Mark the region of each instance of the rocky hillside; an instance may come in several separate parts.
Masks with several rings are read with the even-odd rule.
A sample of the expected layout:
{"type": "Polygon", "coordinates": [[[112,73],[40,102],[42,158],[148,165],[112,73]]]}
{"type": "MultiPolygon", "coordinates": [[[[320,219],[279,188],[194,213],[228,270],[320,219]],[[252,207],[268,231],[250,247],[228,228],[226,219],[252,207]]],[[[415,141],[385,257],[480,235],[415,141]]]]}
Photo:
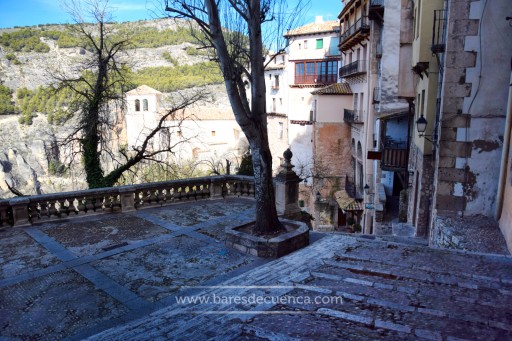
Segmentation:
{"type": "MultiPolygon", "coordinates": [[[[61,126],[48,123],[47,114],[34,112],[31,126],[18,123],[19,115],[0,115],[0,198],[12,197],[6,185],[14,186],[26,194],[46,193],[86,188],[83,175],[79,164],[65,172],[60,171],[67,162],[64,151],[57,144],[70,130],[69,126],[61,126]]],[[[208,58],[202,50],[197,50],[197,45],[183,37],[174,38],[168,30],[176,30],[186,25],[169,19],[154,20],[120,24],[115,28],[120,32],[135,32],[134,37],[139,40],[122,57],[123,61],[140,80],[157,81],[155,74],[173,75],[172,70],[182,67],[178,72],[193,72],[201,78],[202,71],[197,72],[192,69],[197,65],[203,65],[208,58]],[[150,41],[146,38],[160,37],[154,33],[156,29],[175,43],[171,45],[161,41],[150,41]],[[187,65],[192,67],[182,71],[187,65]]],[[[17,89],[24,88],[33,90],[53,84],[52,72],[57,69],[75,73],[79,62],[88,56],[87,48],[81,46],[63,47],[58,44],[60,40],[36,35],[48,48],[41,53],[26,47],[22,48],[2,45],[0,39],[0,84],[12,89],[14,101],[17,89]]],[[[215,94],[215,104],[221,107],[229,106],[223,85],[210,85],[211,92],[215,94]]],[[[56,25],[49,27],[33,27],[32,30],[64,31],[65,27],[56,25]]],[[[0,38],[4,33],[11,34],[16,29],[0,30],[0,38]]],[[[158,83],[148,85],[158,89],[158,83]]],[[[202,72],[207,75],[213,72],[202,72]]]]}

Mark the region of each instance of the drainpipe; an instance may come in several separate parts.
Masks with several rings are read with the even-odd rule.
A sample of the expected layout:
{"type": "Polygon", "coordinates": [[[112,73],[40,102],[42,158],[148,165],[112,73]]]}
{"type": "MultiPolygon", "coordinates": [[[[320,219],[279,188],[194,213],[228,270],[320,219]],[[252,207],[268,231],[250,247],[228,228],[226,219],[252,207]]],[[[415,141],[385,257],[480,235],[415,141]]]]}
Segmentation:
{"type": "MultiPolygon", "coordinates": [[[[507,110],[503,148],[502,157],[499,180],[498,191],[498,200],[496,214],[496,220],[500,220],[503,208],[504,194],[507,181],[508,158],[510,147],[509,141],[510,142],[512,126],[512,70],[511,74],[509,86],[509,92],[507,110]]],[[[511,70],[512,68],[512,59],[511,61],[511,70]]]]}

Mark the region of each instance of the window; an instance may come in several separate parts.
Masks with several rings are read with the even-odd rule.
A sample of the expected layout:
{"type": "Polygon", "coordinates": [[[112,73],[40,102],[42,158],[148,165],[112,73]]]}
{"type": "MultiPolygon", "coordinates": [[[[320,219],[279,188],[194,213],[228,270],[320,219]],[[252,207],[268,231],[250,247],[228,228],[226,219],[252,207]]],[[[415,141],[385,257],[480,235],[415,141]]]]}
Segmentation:
{"type": "Polygon", "coordinates": [[[296,62],[295,67],[295,84],[310,84],[321,83],[328,84],[335,83],[337,79],[338,62],[335,60],[333,61],[310,61],[296,62]]]}
{"type": "Polygon", "coordinates": [[[216,131],[211,131],[211,136],[214,137],[216,136],[216,131]]]}
{"type": "Polygon", "coordinates": [[[274,88],[278,89],[279,87],[279,75],[275,75],[275,77],[274,88]]]}
{"type": "Polygon", "coordinates": [[[278,135],[279,133],[279,139],[283,139],[284,135],[284,126],[283,122],[279,122],[279,130],[278,135]]]}
{"type": "Polygon", "coordinates": [[[276,98],[272,98],[272,112],[275,113],[277,112],[276,107],[276,98]]]}
{"type": "Polygon", "coordinates": [[[140,101],[141,100],[137,99],[135,101],[135,111],[140,111],[140,101]]]}
{"type": "Polygon", "coordinates": [[[299,50],[303,49],[302,48],[302,44],[300,42],[298,45],[299,50]]]}
{"type": "Polygon", "coordinates": [[[322,38],[320,39],[316,39],[316,49],[323,49],[323,40],[322,38]]]}
{"type": "Polygon", "coordinates": [[[308,47],[307,40],[304,40],[304,49],[307,49],[308,47]]]}
{"type": "Polygon", "coordinates": [[[147,99],[143,99],[143,111],[148,111],[148,101],[147,99]]]}
{"type": "Polygon", "coordinates": [[[195,159],[199,158],[200,148],[194,148],[192,151],[192,155],[194,159],[195,159]]]}

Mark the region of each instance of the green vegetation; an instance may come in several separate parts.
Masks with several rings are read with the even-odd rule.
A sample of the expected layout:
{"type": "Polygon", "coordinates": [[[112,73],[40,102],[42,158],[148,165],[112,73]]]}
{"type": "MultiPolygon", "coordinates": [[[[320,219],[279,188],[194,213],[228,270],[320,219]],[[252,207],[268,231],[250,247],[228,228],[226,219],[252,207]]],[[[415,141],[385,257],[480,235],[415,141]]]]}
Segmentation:
{"type": "Polygon", "coordinates": [[[243,155],[237,175],[239,175],[254,176],[254,172],[252,160],[252,155],[249,150],[248,152],[243,155]]]}
{"type": "Polygon", "coordinates": [[[152,48],[173,45],[178,45],[187,42],[192,43],[197,42],[195,36],[199,35],[197,31],[192,31],[187,27],[179,27],[175,30],[171,29],[167,29],[159,30],[154,27],[136,26],[132,24],[119,24],[120,27],[117,30],[115,36],[118,37],[129,37],[132,43],[134,48],[152,48]]]}
{"type": "MultiPolygon", "coordinates": [[[[79,47],[88,48],[87,44],[84,39],[76,35],[70,30],[49,29],[46,25],[39,27],[26,27],[17,29],[7,33],[0,34],[0,45],[5,47],[14,52],[36,52],[45,53],[50,51],[49,46],[40,40],[42,38],[47,38],[55,41],[60,48],[79,47]]],[[[112,36],[113,41],[123,39],[128,37],[132,43],[131,48],[153,48],[157,47],[182,44],[186,42],[193,43],[198,40],[194,37],[198,35],[197,31],[192,31],[187,27],[179,27],[175,30],[171,29],[160,30],[154,27],[137,26],[131,23],[112,24],[115,32],[112,36]]]]}
{"type": "Polygon", "coordinates": [[[51,88],[40,87],[33,91],[23,88],[19,88],[16,95],[20,114],[19,121],[22,124],[30,125],[37,113],[42,113],[47,115],[48,122],[52,124],[60,124],[69,118],[70,113],[66,110],[72,102],[73,98],[73,93],[68,90],[64,90],[57,92],[51,88]]]}
{"type": "Polygon", "coordinates": [[[218,65],[214,62],[204,62],[192,65],[181,65],[173,68],[167,67],[155,67],[145,68],[132,75],[131,83],[137,86],[144,84],[163,92],[170,92],[191,87],[215,84],[219,84],[223,82],[223,78],[218,65]]]}
{"type": "Polygon", "coordinates": [[[21,62],[19,61],[14,53],[7,53],[5,56],[7,60],[11,61],[14,65],[21,65],[21,62]]]}
{"type": "Polygon", "coordinates": [[[172,55],[168,52],[164,52],[163,54],[162,52],[162,57],[172,64],[174,65],[172,66],[178,66],[179,64],[179,60],[177,58],[170,56],[172,55]]]}
{"type": "Polygon", "coordinates": [[[13,103],[12,98],[12,90],[4,85],[0,84],[0,115],[8,114],[12,114],[17,112],[17,109],[13,103]]]}

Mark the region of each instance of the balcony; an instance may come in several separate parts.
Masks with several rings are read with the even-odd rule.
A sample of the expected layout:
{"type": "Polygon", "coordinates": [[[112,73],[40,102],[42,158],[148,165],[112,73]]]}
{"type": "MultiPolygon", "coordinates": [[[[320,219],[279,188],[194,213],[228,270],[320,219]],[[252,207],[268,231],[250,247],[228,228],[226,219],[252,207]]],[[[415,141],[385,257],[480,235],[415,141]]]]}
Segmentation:
{"type": "Polygon", "coordinates": [[[294,85],[307,84],[312,84],[327,85],[332,84],[337,82],[337,75],[335,74],[315,74],[311,75],[295,75],[294,85]]]}
{"type": "Polygon", "coordinates": [[[441,53],[445,52],[446,30],[447,19],[447,15],[446,10],[434,10],[434,18],[433,29],[432,42],[431,49],[433,54],[441,53]]]}
{"type": "Polygon", "coordinates": [[[339,74],[341,78],[346,77],[353,76],[366,73],[367,71],[367,65],[366,60],[360,60],[353,62],[342,67],[340,69],[339,74]]]}
{"type": "Polygon", "coordinates": [[[384,146],[382,153],[381,165],[381,169],[391,171],[401,170],[406,169],[408,165],[407,154],[407,147],[405,142],[394,142],[388,141],[384,146]]]}
{"type": "Polygon", "coordinates": [[[368,18],[365,16],[359,18],[356,22],[340,35],[340,42],[338,46],[340,51],[343,52],[351,48],[360,43],[369,36],[370,32],[370,26],[368,22],[368,18]]]}
{"type": "Polygon", "coordinates": [[[362,117],[364,113],[362,110],[354,110],[344,109],[344,122],[350,124],[363,124],[362,117]]]}
{"type": "Polygon", "coordinates": [[[369,15],[368,16],[369,20],[374,20],[383,23],[384,10],[384,6],[385,0],[371,0],[370,3],[369,11],[369,15]]]}

